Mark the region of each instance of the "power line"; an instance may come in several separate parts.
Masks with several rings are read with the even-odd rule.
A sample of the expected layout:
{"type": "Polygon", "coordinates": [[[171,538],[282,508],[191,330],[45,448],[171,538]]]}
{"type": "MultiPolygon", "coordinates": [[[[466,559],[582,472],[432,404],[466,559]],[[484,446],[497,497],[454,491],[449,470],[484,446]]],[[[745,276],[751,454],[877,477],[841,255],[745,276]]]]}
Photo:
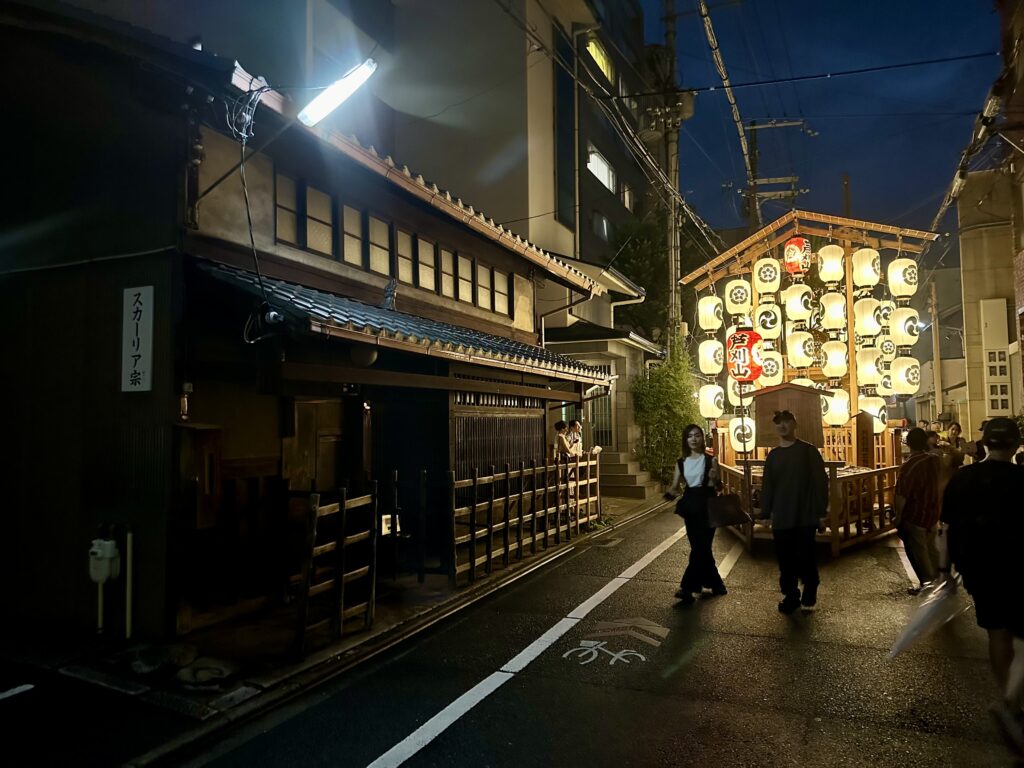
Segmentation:
{"type": "MultiPolygon", "coordinates": [[[[964,55],[869,67],[840,71],[740,83],[733,83],[729,86],[732,90],[743,88],[762,87],[787,83],[803,82],[860,75],[900,69],[948,63],[1000,56],[1000,52],[981,52],[964,55]]],[[[723,86],[711,85],[679,89],[683,92],[699,93],[720,90],[723,86]]],[[[625,95],[631,98],[673,94],[680,91],[662,91],[630,94],[625,95]]]]}

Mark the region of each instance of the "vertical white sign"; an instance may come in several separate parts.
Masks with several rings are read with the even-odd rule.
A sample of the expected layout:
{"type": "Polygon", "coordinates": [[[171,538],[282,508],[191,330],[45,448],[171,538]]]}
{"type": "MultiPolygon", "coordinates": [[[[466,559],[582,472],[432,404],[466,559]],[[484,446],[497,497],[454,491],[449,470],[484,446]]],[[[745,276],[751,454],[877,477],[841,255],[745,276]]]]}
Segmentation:
{"type": "Polygon", "coordinates": [[[153,285],[124,289],[123,300],[122,346],[122,373],[121,392],[142,392],[151,390],[153,317],[153,285]]]}

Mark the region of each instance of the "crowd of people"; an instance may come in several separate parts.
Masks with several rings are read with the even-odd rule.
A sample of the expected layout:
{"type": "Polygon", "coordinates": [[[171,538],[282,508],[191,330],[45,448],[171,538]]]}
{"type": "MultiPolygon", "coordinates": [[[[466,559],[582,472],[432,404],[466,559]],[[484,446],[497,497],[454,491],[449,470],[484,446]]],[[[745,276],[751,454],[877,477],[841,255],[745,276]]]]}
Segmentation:
{"type": "MultiPolygon", "coordinates": [[[[992,712],[1003,733],[1018,753],[1024,757],[1024,714],[1020,705],[1024,688],[1024,601],[1017,589],[1022,584],[1017,559],[1024,531],[1024,473],[1021,430],[1014,420],[1002,417],[985,421],[979,440],[966,441],[959,424],[920,424],[906,433],[907,456],[899,468],[894,493],[894,526],[920,584],[911,588],[913,594],[955,576],[973,599],[977,624],[987,632],[991,668],[1002,695],[992,712]]],[[[765,460],[760,499],[760,517],[771,522],[782,596],[777,609],[784,614],[815,609],[820,582],[815,551],[816,533],[827,514],[828,479],[819,449],[797,437],[797,419],[788,411],[778,411],[772,419],[779,442],[765,460]]],[[[676,596],[683,606],[692,605],[703,589],[720,596],[728,593],[711,551],[715,530],[709,522],[708,508],[721,488],[717,459],[709,453],[703,429],[693,423],[685,428],[681,453],[666,497],[676,499],[676,511],[684,520],[691,551],[676,596]]]]}

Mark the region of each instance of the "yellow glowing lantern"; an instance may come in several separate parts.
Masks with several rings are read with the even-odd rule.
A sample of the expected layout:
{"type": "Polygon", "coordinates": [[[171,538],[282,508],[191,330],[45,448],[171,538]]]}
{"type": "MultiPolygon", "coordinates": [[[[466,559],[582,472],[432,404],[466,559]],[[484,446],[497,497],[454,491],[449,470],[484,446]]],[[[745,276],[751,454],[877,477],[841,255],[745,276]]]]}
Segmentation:
{"type": "Polygon", "coordinates": [[[830,292],[822,295],[820,299],[820,303],[822,310],[822,328],[829,331],[836,331],[845,329],[847,325],[846,310],[846,298],[842,293],[830,292]]]}
{"type": "Polygon", "coordinates": [[[893,387],[893,382],[892,373],[888,363],[880,360],[879,365],[879,381],[875,388],[876,392],[879,396],[886,397],[894,395],[895,391],[893,387]]]}
{"type": "Polygon", "coordinates": [[[883,329],[889,327],[892,313],[895,310],[896,306],[895,302],[888,300],[882,300],[879,304],[879,321],[883,329]]]}
{"type": "Polygon", "coordinates": [[[772,258],[763,258],[754,263],[753,270],[753,282],[755,290],[760,294],[771,294],[777,292],[779,288],[781,280],[781,267],[778,261],[772,258]]]}
{"type": "Polygon", "coordinates": [[[894,260],[889,264],[887,272],[888,286],[891,295],[898,298],[906,298],[912,296],[916,293],[918,285],[918,266],[914,260],[907,258],[899,258],[894,260]]]}
{"type": "Polygon", "coordinates": [[[886,401],[881,397],[873,396],[859,398],[859,407],[861,411],[867,413],[872,416],[872,426],[874,434],[880,434],[885,430],[887,418],[886,407],[886,401]]]}
{"type": "Polygon", "coordinates": [[[731,281],[726,285],[725,294],[725,306],[727,311],[733,315],[745,315],[750,311],[752,304],[752,298],[751,285],[747,280],[741,279],[736,279],[731,281]]]}
{"type": "Polygon", "coordinates": [[[722,327],[723,321],[723,304],[722,299],[716,296],[705,296],[700,299],[698,303],[698,322],[701,329],[709,332],[716,331],[722,327]]]}
{"type": "Polygon", "coordinates": [[[896,358],[891,365],[892,381],[894,392],[899,395],[912,395],[917,393],[920,387],[921,373],[920,364],[915,358],[906,356],[896,358]]]}
{"type": "Polygon", "coordinates": [[[897,357],[897,347],[891,335],[884,332],[877,337],[875,346],[880,351],[881,359],[885,362],[892,362],[897,357]]]}
{"type": "Polygon", "coordinates": [[[823,389],[823,385],[818,383],[807,377],[798,377],[800,378],[795,378],[789,383],[805,387],[817,389],[823,389]]]}
{"type": "Polygon", "coordinates": [[[825,283],[840,283],[844,278],[845,273],[844,266],[844,252],[842,247],[834,244],[830,244],[821,248],[818,253],[818,266],[819,278],[825,283]]]}
{"type": "Polygon", "coordinates": [[[813,365],[815,354],[813,336],[807,331],[795,331],[787,336],[786,343],[786,348],[790,365],[795,368],[805,368],[813,365]]]}
{"type": "Polygon", "coordinates": [[[740,453],[744,453],[749,452],[755,449],[755,442],[756,432],[755,423],[753,419],[747,416],[738,416],[731,419],[728,426],[729,430],[730,445],[735,452],[740,453]]]}
{"type": "Polygon", "coordinates": [[[836,427],[845,425],[850,420],[850,396],[845,390],[837,389],[822,397],[823,407],[823,420],[825,424],[836,427]]]}
{"type": "Polygon", "coordinates": [[[877,348],[871,347],[857,350],[856,354],[857,376],[857,381],[860,386],[874,386],[878,384],[881,375],[880,370],[880,354],[877,348]]]}
{"type": "Polygon", "coordinates": [[[859,288],[870,288],[878,284],[881,274],[880,257],[878,251],[870,248],[861,248],[854,253],[852,257],[853,266],[852,275],[854,284],[859,288]]]}
{"type": "Polygon", "coordinates": [[[725,397],[723,388],[716,384],[708,384],[700,387],[698,395],[699,408],[701,416],[708,419],[716,419],[720,417],[724,411],[724,401],[725,397]]]}
{"type": "Polygon", "coordinates": [[[716,339],[708,339],[701,342],[698,348],[698,362],[701,373],[712,375],[718,374],[722,371],[724,364],[724,347],[722,343],[716,339]]]}
{"type": "Polygon", "coordinates": [[[842,342],[833,340],[824,343],[821,348],[823,360],[822,369],[823,374],[829,378],[840,378],[847,374],[848,368],[848,354],[847,345],[842,342]]]}
{"type": "Polygon", "coordinates": [[[761,335],[763,339],[774,340],[780,337],[783,323],[781,308],[776,304],[761,304],[753,309],[753,324],[756,331],[761,335]]]}
{"type": "Polygon", "coordinates": [[[784,291],[782,295],[787,315],[789,319],[797,321],[806,321],[810,316],[812,311],[813,297],[812,289],[808,285],[801,283],[792,285],[784,291]]]}
{"type": "Polygon", "coordinates": [[[879,300],[872,298],[861,298],[854,305],[854,325],[856,335],[864,337],[875,337],[881,332],[879,300]]]}
{"type": "Polygon", "coordinates": [[[753,401],[751,395],[757,388],[756,384],[752,382],[740,382],[731,377],[727,377],[727,395],[729,404],[734,407],[738,407],[742,406],[746,407],[752,405],[753,401]]]}
{"type": "Polygon", "coordinates": [[[758,383],[763,387],[774,386],[783,383],[784,365],[782,355],[776,351],[762,351],[761,356],[762,370],[758,383]]]}
{"type": "Polygon", "coordinates": [[[899,307],[894,311],[890,320],[890,333],[895,344],[900,347],[909,347],[915,344],[920,333],[919,322],[919,313],[914,309],[907,307],[899,307]]]}

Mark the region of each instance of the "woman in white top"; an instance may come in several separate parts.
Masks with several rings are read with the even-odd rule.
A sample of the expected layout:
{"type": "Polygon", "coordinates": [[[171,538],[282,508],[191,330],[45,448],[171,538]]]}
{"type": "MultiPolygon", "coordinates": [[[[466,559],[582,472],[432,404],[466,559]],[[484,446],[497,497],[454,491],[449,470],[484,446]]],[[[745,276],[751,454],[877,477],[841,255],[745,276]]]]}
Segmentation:
{"type": "Polygon", "coordinates": [[[728,592],[716,566],[712,550],[715,529],[708,526],[707,500],[714,496],[719,482],[719,473],[717,460],[706,452],[705,436],[703,430],[695,424],[690,424],[683,431],[682,455],[676,464],[673,482],[666,496],[674,497],[682,492],[676,506],[676,513],[683,517],[690,546],[689,561],[681,580],[681,585],[675,596],[686,606],[695,602],[694,594],[701,592],[703,588],[710,588],[713,595],[723,595],[728,592]]]}

